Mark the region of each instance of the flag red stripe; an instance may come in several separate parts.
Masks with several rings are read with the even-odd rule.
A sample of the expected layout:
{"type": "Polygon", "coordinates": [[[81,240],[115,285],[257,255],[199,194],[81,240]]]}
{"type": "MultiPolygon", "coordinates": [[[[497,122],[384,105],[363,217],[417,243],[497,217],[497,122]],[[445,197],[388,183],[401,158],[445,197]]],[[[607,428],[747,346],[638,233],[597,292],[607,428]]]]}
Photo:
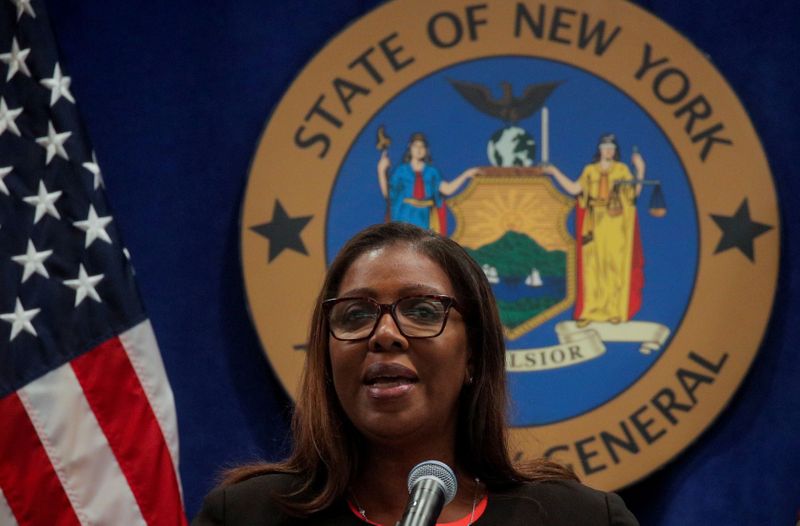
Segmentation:
{"type": "Polygon", "coordinates": [[[146,521],[150,526],[186,524],[176,475],[164,436],[139,380],[120,340],[115,337],[73,361],[72,366],[90,405],[128,482],[146,521]]]}
{"type": "Polygon", "coordinates": [[[14,393],[0,400],[0,421],[4,423],[4,428],[0,435],[0,483],[7,502],[20,526],[39,524],[63,526],[81,525],[49,458],[29,417],[18,395],[14,393]]]}

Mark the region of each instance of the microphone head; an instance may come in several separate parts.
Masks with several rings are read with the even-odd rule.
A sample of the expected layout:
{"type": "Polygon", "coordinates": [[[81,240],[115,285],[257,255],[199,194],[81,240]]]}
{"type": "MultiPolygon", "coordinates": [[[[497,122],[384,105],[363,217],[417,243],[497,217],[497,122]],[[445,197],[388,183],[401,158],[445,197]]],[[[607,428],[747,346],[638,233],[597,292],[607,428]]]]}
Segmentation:
{"type": "Polygon", "coordinates": [[[413,467],[410,472],[408,478],[408,490],[410,494],[413,487],[420,479],[425,478],[436,480],[441,485],[445,498],[444,506],[451,502],[455,496],[457,491],[457,479],[452,469],[447,465],[441,462],[433,460],[428,460],[420,463],[413,467]]]}

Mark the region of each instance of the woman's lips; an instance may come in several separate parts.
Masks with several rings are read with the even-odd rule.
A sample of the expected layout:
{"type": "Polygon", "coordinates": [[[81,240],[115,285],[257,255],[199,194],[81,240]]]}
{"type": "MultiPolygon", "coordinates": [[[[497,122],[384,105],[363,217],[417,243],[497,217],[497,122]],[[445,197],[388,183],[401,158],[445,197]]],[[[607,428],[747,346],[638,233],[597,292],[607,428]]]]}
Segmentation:
{"type": "Polygon", "coordinates": [[[370,365],[366,370],[362,378],[362,382],[367,388],[367,392],[370,397],[376,399],[391,399],[398,398],[403,396],[413,389],[418,380],[416,373],[410,369],[398,363],[389,363],[379,362],[370,365]]]}
{"type": "Polygon", "coordinates": [[[402,397],[414,387],[415,383],[406,379],[389,378],[380,379],[374,383],[367,385],[367,390],[369,397],[377,399],[392,399],[402,397]]]}

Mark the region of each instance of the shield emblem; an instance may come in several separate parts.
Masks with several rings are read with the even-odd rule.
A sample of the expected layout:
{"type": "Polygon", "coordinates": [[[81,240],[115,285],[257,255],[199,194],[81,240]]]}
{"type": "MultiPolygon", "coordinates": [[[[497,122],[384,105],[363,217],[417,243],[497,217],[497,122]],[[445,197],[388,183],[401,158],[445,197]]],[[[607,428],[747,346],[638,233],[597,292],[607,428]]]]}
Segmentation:
{"type": "Polygon", "coordinates": [[[484,167],[461,194],[447,202],[456,220],[456,227],[451,237],[465,248],[482,267],[492,285],[507,338],[511,340],[518,338],[572,306],[575,299],[575,241],[568,231],[567,220],[575,201],[560,193],[539,167],[484,167]]]}

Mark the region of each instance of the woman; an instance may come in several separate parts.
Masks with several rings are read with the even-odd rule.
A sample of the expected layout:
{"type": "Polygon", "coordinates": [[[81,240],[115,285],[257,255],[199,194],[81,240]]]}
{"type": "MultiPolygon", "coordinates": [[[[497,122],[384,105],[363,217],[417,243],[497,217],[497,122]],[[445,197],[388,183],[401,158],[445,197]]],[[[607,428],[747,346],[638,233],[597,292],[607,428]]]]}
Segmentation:
{"type": "Polygon", "coordinates": [[[641,154],[634,152],[631,159],[636,172],[635,180],[627,166],[620,161],[619,147],[613,134],[606,134],[600,137],[593,162],[586,165],[578,181],[572,181],[553,165],[544,166],[544,171],[553,177],[566,192],[577,197],[576,231],[577,243],[577,294],[574,317],[579,327],[585,326],[592,322],[620,323],[630,320],[640,308],[643,283],[643,258],[636,209],[636,199],[641,191],[641,184],[635,183],[644,179],[645,164],[641,154]]]}
{"type": "Polygon", "coordinates": [[[447,231],[444,197],[452,195],[477,173],[477,168],[468,169],[452,181],[444,181],[438,169],[432,165],[427,139],[423,133],[413,133],[410,138],[401,164],[395,168],[389,178],[390,161],[387,150],[383,150],[377,166],[379,184],[382,194],[389,204],[389,220],[407,222],[421,227],[430,229],[445,235],[447,231]]]}
{"type": "Polygon", "coordinates": [[[443,510],[439,521],[462,525],[567,524],[637,524],[618,497],[581,487],[572,471],[543,460],[524,467],[512,465],[507,452],[505,411],[507,406],[503,335],[491,289],[481,269],[456,242],[408,224],[390,223],[367,228],[345,244],[329,269],[312,318],[307,359],[293,421],[294,450],[284,462],[244,467],[230,472],[226,481],[209,495],[193,525],[381,524],[391,526],[401,518],[407,496],[406,481],[410,469],[421,460],[436,459],[453,467],[458,479],[458,493],[443,510]]]}

